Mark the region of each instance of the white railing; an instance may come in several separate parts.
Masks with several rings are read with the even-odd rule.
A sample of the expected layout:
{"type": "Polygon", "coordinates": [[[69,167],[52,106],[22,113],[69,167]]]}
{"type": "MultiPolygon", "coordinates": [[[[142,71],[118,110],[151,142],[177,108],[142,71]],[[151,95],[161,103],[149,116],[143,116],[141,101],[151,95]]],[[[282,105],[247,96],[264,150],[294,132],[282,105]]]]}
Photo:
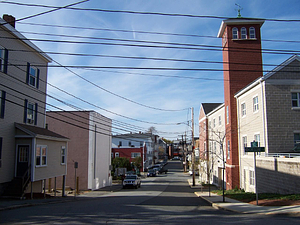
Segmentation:
{"type": "Polygon", "coordinates": [[[265,153],[265,156],[268,157],[272,157],[287,158],[300,158],[300,153],[265,153]]]}

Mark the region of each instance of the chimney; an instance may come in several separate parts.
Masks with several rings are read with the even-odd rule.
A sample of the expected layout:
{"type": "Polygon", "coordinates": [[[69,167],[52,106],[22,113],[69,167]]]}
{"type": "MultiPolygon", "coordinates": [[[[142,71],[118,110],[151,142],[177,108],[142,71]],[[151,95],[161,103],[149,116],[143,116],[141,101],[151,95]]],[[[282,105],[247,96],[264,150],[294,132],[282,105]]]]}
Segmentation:
{"type": "Polygon", "coordinates": [[[15,17],[11,16],[13,15],[4,14],[3,17],[4,20],[13,27],[15,28],[15,17]]]}

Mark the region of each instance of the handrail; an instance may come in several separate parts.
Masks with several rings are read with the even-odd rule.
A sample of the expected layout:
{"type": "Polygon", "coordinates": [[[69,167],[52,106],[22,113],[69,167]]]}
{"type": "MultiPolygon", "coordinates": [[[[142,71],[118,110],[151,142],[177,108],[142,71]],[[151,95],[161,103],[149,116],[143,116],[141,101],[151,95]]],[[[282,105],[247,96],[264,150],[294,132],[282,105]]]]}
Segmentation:
{"type": "Polygon", "coordinates": [[[31,177],[31,165],[29,165],[29,166],[22,177],[22,193],[24,192],[26,187],[28,184],[31,177]]]}

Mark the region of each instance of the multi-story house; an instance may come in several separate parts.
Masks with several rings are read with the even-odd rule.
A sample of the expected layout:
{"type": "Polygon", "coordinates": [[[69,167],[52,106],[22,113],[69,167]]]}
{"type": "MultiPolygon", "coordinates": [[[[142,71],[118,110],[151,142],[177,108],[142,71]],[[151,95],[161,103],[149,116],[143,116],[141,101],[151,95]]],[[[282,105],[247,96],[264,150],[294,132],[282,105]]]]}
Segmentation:
{"type": "MultiPolygon", "coordinates": [[[[222,181],[226,182],[226,171],[224,170],[225,166],[226,158],[228,155],[226,151],[225,140],[226,136],[225,125],[225,117],[224,104],[218,103],[202,103],[201,105],[199,119],[199,177],[200,181],[205,183],[209,182],[221,187],[222,185],[222,181]]],[[[226,188],[226,183],[224,183],[224,184],[226,188]]]]}
{"type": "Polygon", "coordinates": [[[150,133],[145,133],[139,132],[141,133],[134,133],[126,134],[114,135],[112,138],[112,147],[114,148],[115,156],[113,157],[118,157],[119,153],[120,152],[116,149],[120,149],[120,151],[124,148],[129,149],[127,148],[143,147],[145,144],[147,150],[143,157],[143,162],[144,168],[146,168],[151,165],[156,163],[158,160],[158,136],[150,133]]]}
{"type": "MultiPolygon", "coordinates": [[[[69,138],[68,164],[67,169],[68,172],[66,176],[66,186],[78,190],[95,190],[106,186],[110,186],[112,181],[110,168],[111,162],[111,136],[112,120],[94,111],[47,111],[46,121],[48,129],[69,138]],[[78,165],[75,173],[75,163],[78,165]],[[76,188],[75,185],[75,174],[76,172],[76,188]]],[[[53,180],[51,186],[54,185],[53,180]]]]}
{"type": "Polygon", "coordinates": [[[235,95],[237,102],[240,167],[241,182],[240,186],[247,191],[255,191],[255,166],[253,160],[253,153],[245,152],[245,147],[250,147],[253,141],[257,142],[259,147],[265,147],[265,153],[258,153],[257,160],[257,187],[259,192],[292,193],[298,193],[300,185],[299,172],[300,158],[294,158],[300,155],[300,151],[293,151],[300,141],[300,56],[294,55],[273,70],[244,88],[235,95]]]}
{"type": "Polygon", "coordinates": [[[45,184],[45,179],[60,177],[64,178],[66,171],[67,138],[45,129],[45,110],[46,100],[47,66],[52,59],[15,29],[15,18],[4,14],[3,19],[0,18],[0,95],[1,99],[0,112],[0,194],[21,196],[28,191],[32,194],[35,192],[41,192],[45,184]]]}

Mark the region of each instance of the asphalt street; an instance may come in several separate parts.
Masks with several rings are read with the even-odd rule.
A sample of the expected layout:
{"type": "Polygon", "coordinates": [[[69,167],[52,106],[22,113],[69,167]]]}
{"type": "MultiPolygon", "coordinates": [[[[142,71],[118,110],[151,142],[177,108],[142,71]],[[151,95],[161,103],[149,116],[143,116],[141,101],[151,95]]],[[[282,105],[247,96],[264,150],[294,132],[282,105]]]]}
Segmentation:
{"type": "Polygon", "coordinates": [[[256,224],[261,224],[265,225],[270,224],[299,224],[300,217],[282,216],[244,215],[213,208],[205,201],[194,194],[194,190],[187,184],[188,174],[183,173],[180,161],[170,161],[167,166],[169,173],[154,177],[143,179],[141,188],[137,189],[123,189],[117,192],[109,192],[104,195],[97,195],[97,192],[89,193],[82,195],[71,201],[53,204],[49,204],[5,210],[0,212],[0,223],[3,224],[153,224],[256,224]]]}

